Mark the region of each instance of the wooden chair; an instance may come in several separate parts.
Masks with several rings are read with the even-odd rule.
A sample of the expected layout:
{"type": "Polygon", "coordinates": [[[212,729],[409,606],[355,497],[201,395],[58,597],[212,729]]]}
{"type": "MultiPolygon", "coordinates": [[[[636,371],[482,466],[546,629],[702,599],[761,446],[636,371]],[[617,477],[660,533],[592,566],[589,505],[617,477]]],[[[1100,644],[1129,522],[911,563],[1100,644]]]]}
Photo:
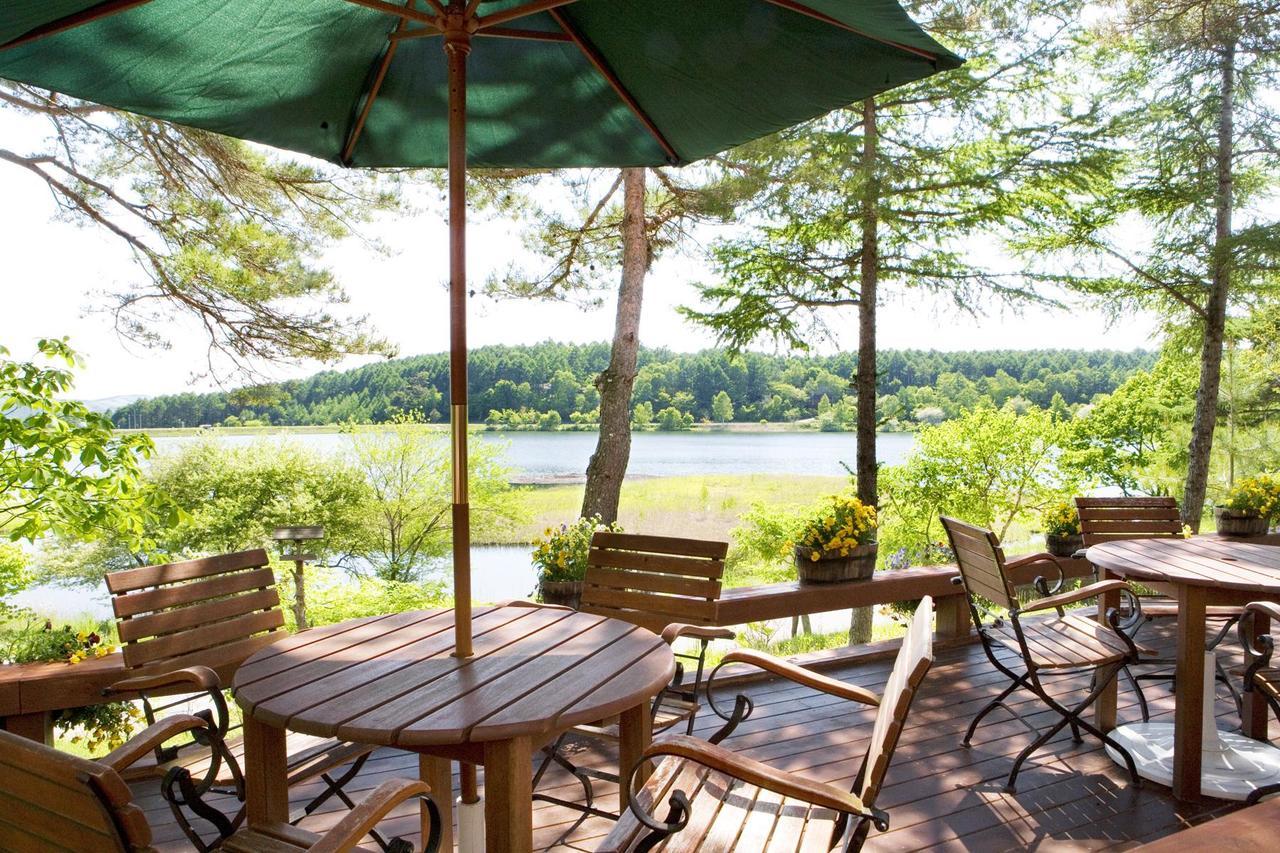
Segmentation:
{"type": "Polygon", "coordinates": [[[598,849],[610,853],[641,851],[666,843],[669,850],[749,853],[766,849],[855,851],[861,848],[872,825],[885,832],[889,816],[875,804],[915,694],[932,663],[932,599],[925,596],[916,610],[882,696],[758,652],[743,650],[731,652],[721,664],[746,663],[814,689],[878,709],[865,752],[850,790],[778,770],[712,743],[680,734],[649,746],[644,756],[661,760],[651,778],[630,797],[630,809],[598,849]],[[670,810],[663,821],[653,813],[665,800],[670,810]]]}
{"type": "MultiPolygon", "coordinates": [[[[45,745],[0,730],[0,794],[7,807],[0,811],[0,849],[15,851],[150,853],[155,850],[147,814],[134,800],[123,775],[130,766],[176,736],[194,735],[226,750],[210,716],[177,714],[153,724],[124,745],[99,760],[88,760],[57,751],[45,745]]],[[[285,853],[304,850],[319,853],[368,849],[355,846],[394,806],[417,797],[425,802],[431,821],[427,850],[435,850],[439,840],[439,816],[425,783],[408,780],[387,780],[321,836],[289,825],[259,829],[240,829],[225,840],[219,849],[235,853],[285,853]]],[[[413,850],[402,843],[398,850],[413,850]]]]}
{"type": "MultiPolygon", "coordinates": [[[[1280,670],[1273,666],[1274,638],[1269,634],[1259,634],[1254,643],[1254,619],[1260,616],[1270,619],[1273,626],[1280,625],[1280,605],[1270,602],[1252,602],[1244,606],[1239,624],[1239,637],[1244,654],[1243,692],[1248,693],[1257,693],[1265,700],[1275,716],[1280,720],[1280,670]]],[[[1274,784],[1255,789],[1246,800],[1250,804],[1257,803],[1261,798],[1280,793],[1280,784],[1274,784]]]]}
{"type": "MultiPolygon", "coordinates": [[[[1113,609],[1107,613],[1109,626],[1064,607],[1092,599],[1109,592],[1128,590],[1128,584],[1118,580],[1095,582],[1079,589],[1052,594],[1022,605],[1007,570],[1040,563],[1058,565],[1049,554],[1037,554],[1007,563],[996,534],[951,518],[941,518],[957,560],[960,576],[957,581],[964,587],[984,651],[991,664],[1012,682],[982,709],[968,727],[963,743],[967,748],[982,718],[1001,706],[1038,736],[1016,757],[1007,782],[1008,791],[1014,791],[1019,770],[1027,758],[1068,725],[1076,742],[1081,742],[1081,727],[1122,755],[1135,785],[1139,780],[1132,758],[1122,746],[1080,716],[1127,665],[1138,661],[1139,652],[1132,639],[1119,628],[1119,614],[1113,609]],[[1046,691],[1041,679],[1053,675],[1071,675],[1091,671],[1091,687],[1085,699],[1073,707],[1063,705],[1046,691]],[[1056,722],[1042,732],[1005,701],[1018,688],[1026,688],[1060,716],[1056,722]],[[997,653],[1012,652],[1020,659],[1020,673],[997,653]],[[1023,616],[1051,611],[1056,615],[1027,621],[1023,616]],[[990,605],[1008,612],[992,612],[990,605]]],[[[1042,576],[1035,581],[1042,592],[1050,589],[1042,576]]]]}
{"type": "MultiPolygon", "coordinates": [[[[1137,497],[1075,497],[1084,547],[1129,539],[1182,538],[1184,525],[1176,498],[1169,496],[1141,496],[1137,497]]],[[[1131,638],[1135,638],[1143,626],[1155,619],[1177,617],[1178,607],[1175,599],[1139,588],[1124,596],[1128,604],[1123,609],[1120,626],[1131,638]]],[[[1128,676],[1137,696],[1144,722],[1149,721],[1149,711],[1140,681],[1172,681],[1176,659],[1148,656],[1139,662],[1143,666],[1157,667],[1160,671],[1128,676]]],[[[1229,633],[1240,617],[1241,610],[1237,607],[1211,606],[1206,609],[1206,619],[1223,623],[1206,644],[1206,649],[1215,649],[1229,633]]],[[[1223,665],[1217,662],[1217,680],[1226,686],[1239,710],[1242,698],[1223,665]]]]}
{"type": "MultiPolygon", "coordinates": [[[[579,611],[623,620],[659,633],[669,645],[683,638],[696,642],[696,651],[672,651],[679,660],[673,682],[654,699],[652,727],[655,734],[685,724],[687,734],[692,732],[699,708],[698,693],[703,681],[707,646],[712,639],[734,639],[734,632],[714,625],[728,543],[724,542],[604,532],[596,532],[592,539],[579,611]],[[694,670],[692,680],[685,677],[690,667],[694,670]]],[[[548,748],[532,782],[535,788],[553,761],[576,776],[585,789],[585,804],[536,793],[534,798],[613,819],[618,815],[595,808],[591,780],[619,781],[615,773],[576,766],[565,756],[564,743],[570,735],[617,742],[618,725],[610,723],[596,726],[578,726],[561,736],[548,748]]]]}
{"type": "MultiPolygon", "coordinates": [[[[231,726],[223,688],[248,656],[286,635],[280,601],[266,551],[259,549],[169,564],[128,569],[107,574],[105,580],[112,599],[127,677],[107,689],[107,696],[140,697],[147,722],[154,725],[160,713],[189,705],[197,695],[207,697],[220,738],[225,739],[231,726]],[[160,705],[157,697],[169,697],[160,705]]],[[[292,785],[320,778],[325,788],[294,818],[300,820],[334,795],[351,808],[354,805],[342,788],[359,773],[373,748],[326,739],[290,757],[289,780],[292,785]]],[[[227,767],[211,760],[208,742],[202,739],[186,739],[180,743],[156,747],[153,764],[133,768],[131,777],[164,771],[179,764],[200,780],[196,787],[200,793],[229,781],[218,773],[227,767]]],[[[374,836],[385,849],[390,842],[374,836]]]]}

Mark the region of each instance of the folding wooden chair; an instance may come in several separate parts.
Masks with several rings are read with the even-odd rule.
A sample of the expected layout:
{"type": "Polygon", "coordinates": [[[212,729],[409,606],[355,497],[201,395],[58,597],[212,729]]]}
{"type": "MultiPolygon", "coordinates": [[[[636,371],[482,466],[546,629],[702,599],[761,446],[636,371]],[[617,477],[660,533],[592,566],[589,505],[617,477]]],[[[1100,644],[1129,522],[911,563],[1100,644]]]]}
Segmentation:
{"type": "MultiPolygon", "coordinates": [[[[932,648],[933,599],[925,597],[917,608],[882,696],[764,654],[745,650],[730,652],[722,664],[747,663],[819,691],[877,708],[868,744],[850,790],[778,770],[705,740],[679,735],[655,743],[646,750],[645,757],[661,760],[651,778],[630,797],[630,809],[598,849],[604,853],[633,853],[667,843],[667,850],[747,853],[783,849],[801,851],[860,850],[872,825],[887,831],[890,816],[875,805],[914,697],[934,659],[932,648]],[[666,801],[669,813],[660,821],[653,813],[666,801]]],[[[741,695],[737,706],[750,703],[741,695]]],[[[714,672],[707,688],[714,687],[714,672]]]]}
{"type": "MultiPolygon", "coordinates": [[[[1135,785],[1140,784],[1132,758],[1122,746],[1080,716],[1127,665],[1138,661],[1139,652],[1132,639],[1120,629],[1117,610],[1107,612],[1108,626],[1080,613],[1063,609],[1068,605],[1094,599],[1105,593],[1131,589],[1121,580],[1098,581],[1076,590],[1056,593],[1022,605],[1007,570],[1039,563],[1058,565],[1049,554],[1038,554],[1007,563],[995,533],[944,516],[942,520],[961,571],[957,581],[964,587],[984,651],[991,664],[1012,682],[982,709],[968,727],[963,742],[967,748],[982,718],[1001,706],[1038,736],[1016,757],[1006,787],[1013,792],[1020,769],[1027,758],[1068,725],[1076,742],[1081,742],[1081,727],[1121,753],[1135,785]],[[1083,673],[1093,674],[1088,695],[1074,707],[1067,707],[1047,693],[1042,677],[1083,673]],[[1005,701],[1018,688],[1026,688],[1060,716],[1059,720],[1042,732],[1005,701]],[[1000,657],[998,651],[1012,652],[1021,659],[1021,673],[1000,657]],[[1053,611],[1054,616],[1027,620],[1023,616],[1053,611]],[[1002,614],[991,611],[990,605],[1008,611],[1002,614]]],[[[1043,578],[1037,578],[1036,587],[1042,590],[1049,589],[1043,578]]]]}
{"type": "MultiPolygon", "coordinates": [[[[1158,538],[1182,538],[1183,524],[1177,499],[1170,496],[1141,496],[1137,497],[1075,497],[1083,541],[1086,547],[1120,540],[1158,538]]],[[[1128,603],[1122,610],[1120,626],[1135,641],[1141,628],[1155,619],[1177,617],[1178,603],[1170,597],[1138,588],[1122,597],[1128,603]]],[[[1138,663],[1145,667],[1158,667],[1160,672],[1144,672],[1135,676],[1125,670],[1138,699],[1143,721],[1149,721],[1149,709],[1140,685],[1141,681],[1172,681],[1175,659],[1147,655],[1138,663]]],[[[1208,650],[1216,648],[1228,635],[1239,619],[1241,611],[1239,607],[1211,606],[1206,609],[1206,620],[1223,623],[1205,645],[1208,650]]],[[[1239,713],[1241,707],[1241,696],[1222,662],[1218,660],[1216,678],[1228,688],[1239,713]]]]}
{"type": "MultiPolygon", "coordinates": [[[[1254,642],[1254,619],[1260,616],[1270,619],[1273,626],[1280,625],[1280,604],[1269,602],[1251,602],[1244,606],[1239,624],[1239,637],[1244,653],[1243,693],[1257,693],[1265,700],[1275,716],[1280,720],[1280,669],[1273,667],[1274,637],[1269,634],[1260,634],[1254,642]]],[[[1280,783],[1256,788],[1246,800],[1250,805],[1265,797],[1280,793],[1280,783]]]]}
{"type": "MultiPolygon", "coordinates": [[[[155,853],[149,817],[134,800],[123,775],[134,764],[173,737],[190,736],[211,746],[239,774],[239,770],[226,748],[210,716],[176,714],[153,724],[122,746],[99,760],[88,760],[57,751],[42,744],[0,730],[0,796],[9,807],[0,810],[0,850],[81,853],[116,850],[125,853],[155,853]]],[[[219,849],[231,853],[290,853],[294,851],[369,851],[357,845],[394,807],[415,797],[425,802],[431,822],[426,849],[433,852],[439,845],[440,825],[438,810],[428,796],[428,785],[414,780],[390,780],[383,783],[321,836],[289,825],[235,830],[228,824],[219,849]]],[[[395,850],[412,852],[412,846],[400,841],[395,850]]],[[[178,807],[172,798],[169,805],[177,813],[178,807]]]]}
{"type": "MultiPolygon", "coordinates": [[[[286,635],[280,601],[266,552],[255,550],[108,573],[105,580],[112,599],[127,677],[106,690],[107,696],[140,697],[148,724],[157,723],[159,713],[185,707],[206,696],[220,738],[226,739],[231,724],[223,689],[241,663],[255,652],[286,635]]],[[[296,785],[319,778],[325,786],[293,819],[297,822],[334,796],[351,808],[355,805],[342,789],[360,772],[373,747],[324,739],[289,758],[289,782],[296,785]]],[[[131,768],[131,778],[184,766],[195,780],[198,794],[220,785],[227,794],[226,764],[211,760],[208,740],[201,738],[155,748],[153,762],[131,768]]],[[[384,849],[390,842],[375,836],[384,849]]]]}
{"type": "MultiPolygon", "coordinates": [[[[623,620],[659,633],[669,645],[685,638],[696,642],[696,651],[673,651],[679,660],[673,682],[655,698],[652,708],[652,729],[656,734],[684,723],[687,734],[692,732],[699,707],[698,692],[702,685],[707,647],[712,639],[734,639],[734,632],[714,625],[727,547],[727,542],[601,532],[596,532],[591,543],[580,611],[623,620]],[[693,679],[686,677],[692,667],[693,679]]],[[[616,820],[616,814],[595,808],[591,779],[618,782],[617,773],[574,765],[567,756],[564,746],[570,736],[617,742],[618,726],[608,720],[603,725],[574,727],[549,746],[532,782],[535,790],[552,762],[571,772],[584,787],[585,804],[535,792],[533,798],[616,820]]]]}

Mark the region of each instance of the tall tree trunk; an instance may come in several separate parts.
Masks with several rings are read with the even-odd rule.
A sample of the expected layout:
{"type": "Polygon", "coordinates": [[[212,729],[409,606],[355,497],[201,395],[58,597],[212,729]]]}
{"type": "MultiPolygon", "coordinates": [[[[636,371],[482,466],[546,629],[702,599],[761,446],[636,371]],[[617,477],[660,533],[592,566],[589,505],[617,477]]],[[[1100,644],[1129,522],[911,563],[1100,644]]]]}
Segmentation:
{"type": "MultiPolygon", "coordinates": [[[[855,474],[857,495],[864,504],[875,505],[878,499],[878,469],[876,453],[877,427],[876,407],[877,383],[876,317],[878,272],[878,203],[879,189],[876,173],[878,138],[876,106],[873,97],[863,101],[863,146],[861,162],[864,183],[861,210],[862,247],[860,265],[858,356],[855,384],[857,407],[855,474]]],[[[870,607],[852,609],[849,640],[850,645],[871,642],[874,610],[870,607]]]]}
{"type": "Polygon", "coordinates": [[[1232,267],[1231,246],[1233,195],[1233,130],[1235,42],[1223,46],[1220,69],[1220,110],[1218,119],[1215,208],[1215,236],[1211,265],[1211,290],[1206,304],[1199,384],[1197,391],[1182,509],[1184,522],[1198,531],[1204,508],[1214,434],[1218,410],[1226,319],[1232,267]]]}
{"type": "Polygon", "coordinates": [[[609,367],[595,380],[600,393],[600,425],[597,446],[589,462],[581,516],[598,515],[606,524],[617,520],[622,482],[628,465],[631,443],[631,403],[639,347],[638,332],[641,313],[644,280],[648,269],[650,255],[645,224],[645,168],[623,169],[624,190],[622,230],[623,258],[614,334],[609,367]]]}
{"type": "Polygon", "coordinates": [[[877,422],[876,415],[877,382],[876,311],[878,275],[878,185],[875,174],[878,141],[876,119],[876,106],[873,97],[863,101],[863,148],[861,161],[864,183],[861,211],[862,246],[860,269],[859,310],[859,344],[855,388],[857,400],[856,451],[856,485],[858,498],[866,504],[876,505],[878,493],[876,447],[877,422]]]}

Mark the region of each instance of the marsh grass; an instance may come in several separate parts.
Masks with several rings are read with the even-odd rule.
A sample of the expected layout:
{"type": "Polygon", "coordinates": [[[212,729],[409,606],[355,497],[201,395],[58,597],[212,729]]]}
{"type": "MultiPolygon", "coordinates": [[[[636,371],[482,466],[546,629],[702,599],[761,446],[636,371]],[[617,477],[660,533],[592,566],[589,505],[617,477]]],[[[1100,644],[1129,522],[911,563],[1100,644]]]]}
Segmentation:
{"type": "MultiPolygon", "coordinates": [[[[824,496],[848,488],[848,481],[841,477],[747,474],[739,475],[687,476],[631,480],[623,484],[619,521],[627,531],[661,535],[730,540],[733,529],[754,501],[780,507],[805,506],[824,496]]],[[[576,518],[583,495],[583,485],[529,486],[520,492],[529,512],[530,523],[516,528],[503,540],[485,544],[520,544],[530,542],[546,528],[576,518]]]]}

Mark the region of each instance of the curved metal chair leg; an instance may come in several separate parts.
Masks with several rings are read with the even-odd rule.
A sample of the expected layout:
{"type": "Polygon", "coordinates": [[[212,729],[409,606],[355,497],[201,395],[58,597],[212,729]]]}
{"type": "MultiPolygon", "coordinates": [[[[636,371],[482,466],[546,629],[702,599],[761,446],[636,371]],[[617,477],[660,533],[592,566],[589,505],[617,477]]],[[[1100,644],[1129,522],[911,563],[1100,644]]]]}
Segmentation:
{"type": "Polygon", "coordinates": [[[1130,668],[1126,665],[1123,669],[1124,674],[1136,696],[1139,704],[1142,720],[1145,723],[1150,721],[1149,707],[1142,689],[1138,680],[1133,674],[1130,668]]]}
{"type": "Polygon", "coordinates": [[[978,726],[986,715],[996,708],[1003,706],[1005,699],[1026,682],[1023,676],[1014,681],[994,699],[989,702],[974,718],[969,725],[962,743],[964,747],[969,747],[978,726]]]}
{"type": "Polygon", "coordinates": [[[1025,760],[1046,743],[1070,722],[1070,717],[1063,716],[1058,722],[1051,726],[1022,751],[1015,760],[1006,784],[1006,790],[1011,793],[1016,792],[1016,779],[1025,760]]]}

